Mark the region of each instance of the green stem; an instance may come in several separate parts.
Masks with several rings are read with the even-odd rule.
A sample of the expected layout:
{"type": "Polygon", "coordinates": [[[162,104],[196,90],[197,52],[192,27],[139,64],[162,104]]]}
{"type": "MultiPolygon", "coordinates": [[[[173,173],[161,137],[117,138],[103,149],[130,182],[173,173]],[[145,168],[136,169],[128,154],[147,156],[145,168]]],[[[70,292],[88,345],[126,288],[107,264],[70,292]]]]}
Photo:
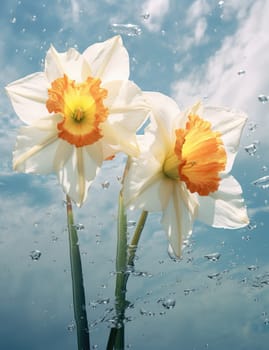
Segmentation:
{"type": "Polygon", "coordinates": [[[116,303],[117,325],[117,329],[115,337],[115,350],[124,350],[124,323],[123,323],[125,315],[126,299],[126,285],[127,281],[126,277],[127,257],[127,221],[125,209],[123,202],[123,197],[121,191],[119,197],[118,214],[117,237],[117,244],[116,267],[116,280],[115,295],[116,303]]]}
{"type": "Polygon", "coordinates": [[[146,219],[147,221],[148,212],[146,211],[144,211],[142,212],[137,225],[128,250],[129,250],[128,264],[129,266],[133,266],[134,264],[134,260],[136,251],[139,241],[140,237],[145,225],[146,219]]]}
{"type": "Polygon", "coordinates": [[[78,242],[78,238],[76,229],[74,225],[72,206],[69,196],[66,196],[67,206],[66,204],[67,210],[68,229],[69,237],[69,247],[70,257],[71,271],[72,281],[73,301],[75,321],[76,322],[77,336],[78,350],[90,350],[90,341],[87,318],[85,300],[85,295],[83,283],[82,267],[81,262],[79,246],[78,242]]]}

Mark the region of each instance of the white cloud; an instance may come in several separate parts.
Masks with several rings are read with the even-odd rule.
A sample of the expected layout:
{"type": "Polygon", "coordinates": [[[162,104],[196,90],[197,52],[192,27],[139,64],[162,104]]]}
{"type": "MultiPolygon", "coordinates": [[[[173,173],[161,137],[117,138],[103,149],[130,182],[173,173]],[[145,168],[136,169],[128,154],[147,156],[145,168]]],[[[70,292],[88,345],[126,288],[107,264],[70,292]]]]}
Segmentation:
{"type": "Polygon", "coordinates": [[[196,20],[205,15],[209,13],[210,9],[210,6],[209,6],[207,1],[205,0],[197,0],[190,6],[187,12],[186,19],[186,23],[190,25],[192,25],[196,20]]]}
{"type": "Polygon", "coordinates": [[[76,23],[79,21],[79,16],[80,8],[79,4],[77,0],[71,0],[71,7],[73,22],[76,23]]]}
{"type": "Polygon", "coordinates": [[[170,0],[148,0],[143,4],[142,9],[142,14],[149,14],[149,18],[144,22],[145,26],[151,31],[159,31],[161,27],[163,20],[163,19],[169,10],[170,2],[170,0]]]}
{"type": "Polygon", "coordinates": [[[221,48],[213,54],[203,66],[195,66],[189,75],[182,81],[175,81],[172,85],[173,93],[178,102],[185,106],[207,96],[210,103],[226,105],[235,108],[242,109],[249,115],[251,120],[255,120],[262,123],[268,114],[268,106],[261,104],[256,97],[260,94],[269,95],[269,84],[267,74],[269,62],[269,41],[266,29],[268,25],[269,4],[269,0],[261,0],[255,2],[250,9],[247,17],[243,20],[239,21],[237,31],[234,35],[224,38],[221,48]],[[245,74],[237,74],[241,69],[245,70],[245,74]]]}

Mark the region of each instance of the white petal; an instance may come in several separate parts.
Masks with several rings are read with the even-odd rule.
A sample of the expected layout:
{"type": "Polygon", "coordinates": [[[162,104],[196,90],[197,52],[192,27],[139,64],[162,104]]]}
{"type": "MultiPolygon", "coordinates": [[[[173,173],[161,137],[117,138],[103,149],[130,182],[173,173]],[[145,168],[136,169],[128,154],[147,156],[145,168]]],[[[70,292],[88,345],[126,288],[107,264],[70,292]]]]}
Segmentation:
{"type": "Polygon", "coordinates": [[[162,223],[164,227],[168,237],[171,246],[176,256],[180,257],[183,243],[187,238],[191,235],[192,231],[193,222],[195,218],[197,209],[197,204],[196,197],[188,192],[183,184],[175,181],[173,183],[171,182],[172,189],[170,191],[171,195],[168,202],[167,206],[163,212],[162,223]]]}
{"type": "MultiPolygon", "coordinates": [[[[162,154],[154,154],[151,148],[146,152],[142,153],[138,158],[130,158],[129,162],[130,162],[123,186],[124,199],[127,206],[131,206],[131,208],[141,208],[148,211],[161,211],[166,205],[167,183],[169,179],[165,177],[162,171],[163,158],[162,154]]],[[[140,143],[144,142],[144,148],[146,149],[146,143],[150,141],[147,136],[141,136],[140,143]]]]}
{"type": "Polygon", "coordinates": [[[207,224],[214,227],[234,229],[246,226],[249,222],[248,216],[244,202],[241,196],[242,192],[240,184],[231,176],[227,176],[221,180],[219,190],[213,193],[209,196],[200,196],[199,201],[200,205],[198,215],[198,219],[207,224]]]}
{"type": "Polygon", "coordinates": [[[50,83],[56,79],[61,77],[65,74],[72,80],[76,80],[77,82],[81,82],[91,75],[90,67],[87,62],[81,54],[76,50],[72,48],[67,51],[68,52],[60,53],[52,46],[51,46],[47,53],[45,63],[45,71],[47,78],[50,83]]]}
{"type": "Polygon", "coordinates": [[[103,141],[111,145],[117,151],[122,151],[130,155],[135,156],[139,154],[136,137],[136,132],[144,122],[149,112],[148,106],[146,104],[140,89],[132,81],[115,81],[103,85],[108,91],[108,97],[104,100],[105,104],[109,109],[109,116],[106,122],[102,124],[102,132],[104,136],[103,141]]]}
{"type": "Polygon", "coordinates": [[[170,148],[174,147],[175,137],[175,129],[185,126],[185,119],[182,118],[179,108],[176,102],[171,98],[161,93],[157,92],[144,92],[145,97],[147,101],[151,108],[152,114],[151,122],[157,124],[158,134],[158,139],[161,139],[164,144],[166,148],[166,152],[169,152],[170,148]]]}
{"type": "Polygon", "coordinates": [[[93,76],[100,78],[102,82],[106,82],[116,80],[127,80],[129,77],[129,57],[127,51],[123,45],[122,40],[120,36],[115,36],[110,39],[100,43],[95,44],[86,49],[83,55],[88,62],[91,68],[93,76]]]}
{"type": "Polygon", "coordinates": [[[6,87],[6,90],[11,100],[11,102],[16,113],[17,113],[21,120],[28,124],[33,124],[37,120],[49,114],[46,106],[46,102],[48,98],[48,90],[49,84],[44,73],[35,73],[13,82],[6,87]]]}
{"type": "Polygon", "coordinates": [[[64,190],[77,205],[81,206],[86,199],[88,190],[97,173],[98,172],[102,162],[102,150],[100,145],[101,144],[97,143],[90,146],[77,148],[77,147],[72,146],[72,154],[58,171],[58,176],[60,184],[63,186],[64,190]]]}
{"type": "Polygon", "coordinates": [[[214,130],[220,132],[222,136],[221,137],[223,141],[226,150],[227,156],[227,164],[225,169],[225,173],[231,172],[230,171],[234,162],[234,159],[237,153],[242,132],[244,126],[247,119],[247,116],[242,112],[220,107],[215,107],[205,106],[203,110],[203,118],[210,121],[214,130]]]}
{"type": "Polygon", "coordinates": [[[56,130],[49,131],[45,130],[41,130],[35,127],[29,127],[31,126],[21,128],[18,136],[16,145],[15,150],[13,154],[13,165],[15,170],[20,172],[46,174],[54,172],[54,158],[57,151],[58,144],[59,140],[56,130]]]}

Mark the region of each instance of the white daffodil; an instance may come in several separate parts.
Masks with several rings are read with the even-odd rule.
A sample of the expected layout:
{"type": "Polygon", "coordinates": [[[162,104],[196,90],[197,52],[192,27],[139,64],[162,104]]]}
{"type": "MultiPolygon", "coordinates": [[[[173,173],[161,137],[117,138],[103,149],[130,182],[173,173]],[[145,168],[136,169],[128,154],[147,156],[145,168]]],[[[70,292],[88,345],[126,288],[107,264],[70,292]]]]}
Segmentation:
{"type": "Polygon", "coordinates": [[[148,112],[142,92],[134,83],[128,80],[129,74],[129,58],[120,36],[116,36],[106,41],[92,45],[81,54],[74,49],[70,49],[66,52],[59,54],[53,46],[49,49],[46,56],[44,72],[35,73],[8,85],[6,89],[16,113],[28,125],[21,129],[17,139],[13,163],[15,170],[28,173],[44,173],[56,172],[64,190],[79,206],[85,201],[88,189],[104,160],[112,157],[116,152],[121,151],[133,156],[137,156],[139,151],[136,138],[136,131],[144,121],[148,112]]]}
{"type": "Polygon", "coordinates": [[[175,102],[171,98],[159,93],[145,93],[152,109],[151,120],[145,131],[145,135],[141,136],[140,143],[141,152],[138,158],[131,158],[130,167],[124,182],[124,193],[125,203],[131,208],[139,208],[151,212],[162,211],[162,222],[174,253],[180,257],[183,243],[191,233],[194,220],[197,219],[214,227],[234,229],[245,226],[249,222],[244,202],[241,196],[242,192],[240,185],[229,173],[232,167],[237,151],[242,130],[247,117],[241,112],[217,107],[206,107],[199,103],[182,113],[175,102]]]}

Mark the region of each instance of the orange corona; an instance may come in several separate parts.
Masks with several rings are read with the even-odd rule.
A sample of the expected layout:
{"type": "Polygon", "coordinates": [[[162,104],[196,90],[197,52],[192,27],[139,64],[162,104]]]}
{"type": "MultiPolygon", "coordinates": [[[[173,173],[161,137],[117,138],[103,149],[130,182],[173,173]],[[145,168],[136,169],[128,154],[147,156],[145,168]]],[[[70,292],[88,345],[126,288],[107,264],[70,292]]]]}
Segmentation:
{"type": "Polygon", "coordinates": [[[107,95],[107,90],[100,87],[101,81],[92,77],[88,77],[83,83],[77,83],[64,75],[64,76],[53,81],[49,90],[48,88],[48,99],[46,103],[46,107],[50,113],[54,112],[59,114],[63,117],[62,121],[58,123],[58,137],[65,140],[76,147],[80,147],[92,144],[99,140],[102,136],[100,124],[105,121],[108,115],[108,110],[104,105],[103,101],[107,95]]]}
{"type": "Polygon", "coordinates": [[[176,137],[176,143],[173,151],[166,160],[164,166],[164,172],[168,177],[185,182],[188,189],[192,193],[196,192],[202,196],[207,196],[209,193],[214,192],[218,189],[220,181],[219,173],[225,169],[227,159],[226,152],[224,148],[220,133],[212,130],[210,122],[204,120],[196,115],[190,115],[185,129],[178,129],[175,131],[176,137]]]}

